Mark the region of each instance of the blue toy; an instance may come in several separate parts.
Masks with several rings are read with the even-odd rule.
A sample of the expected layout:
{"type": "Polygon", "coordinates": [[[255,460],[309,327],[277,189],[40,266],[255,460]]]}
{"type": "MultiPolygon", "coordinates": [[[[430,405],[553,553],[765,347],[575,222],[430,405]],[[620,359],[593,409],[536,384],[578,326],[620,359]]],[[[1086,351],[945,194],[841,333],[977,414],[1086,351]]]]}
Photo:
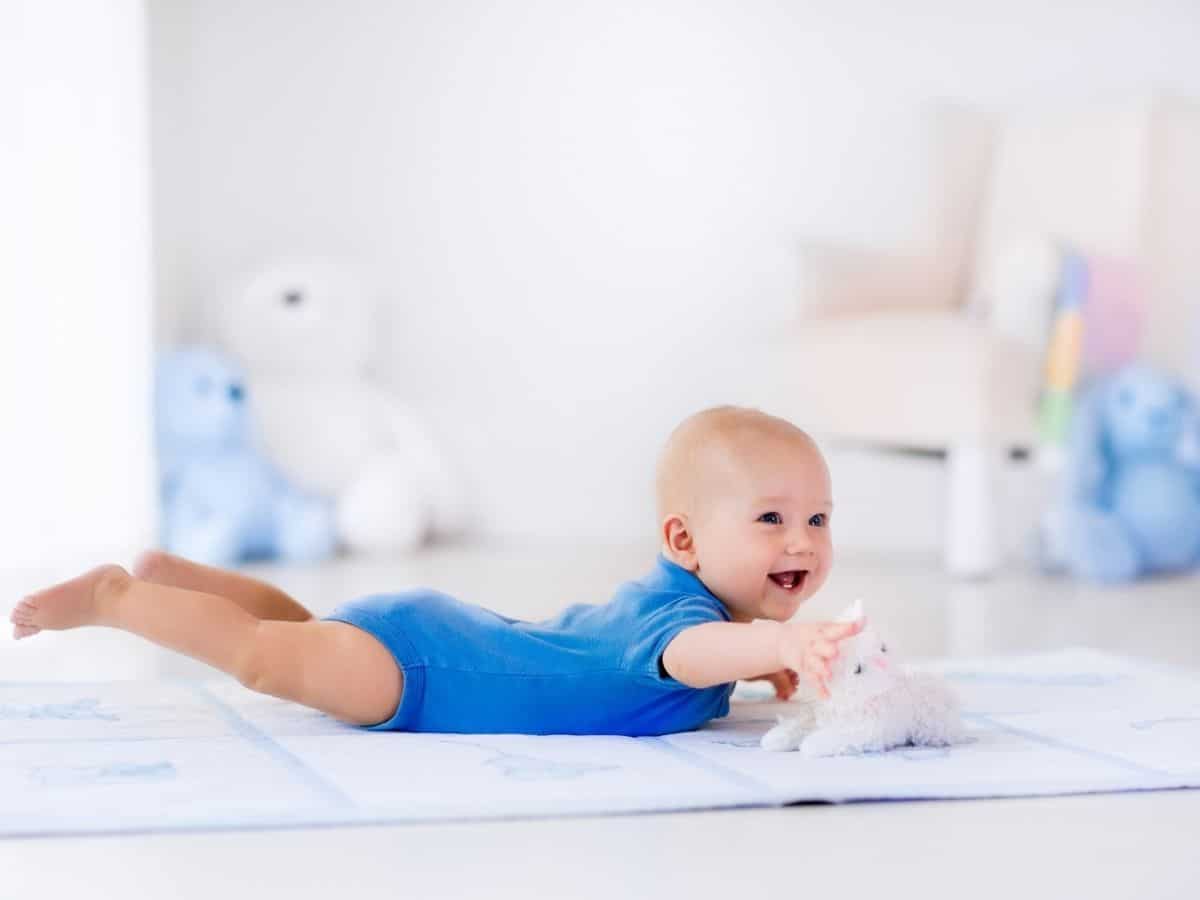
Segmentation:
{"type": "Polygon", "coordinates": [[[1090,385],[1071,422],[1062,489],[1043,526],[1043,544],[1045,566],[1099,582],[1125,582],[1144,575],[1183,571],[1200,565],[1200,405],[1180,383],[1148,367],[1132,364],[1090,385]]]}
{"type": "Polygon", "coordinates": [[[196,347],[168,352],[159,362],[156,387],[156,420],[161,482],[162,543],[171,552],[208,564],[227,565],[254,559],[275,558],[298,561],[314,561],[332,556],[336,546],[332,504],[306,495],[291,487],[251,446],[244,381],[236,367],[222,355],[196,347]]]}

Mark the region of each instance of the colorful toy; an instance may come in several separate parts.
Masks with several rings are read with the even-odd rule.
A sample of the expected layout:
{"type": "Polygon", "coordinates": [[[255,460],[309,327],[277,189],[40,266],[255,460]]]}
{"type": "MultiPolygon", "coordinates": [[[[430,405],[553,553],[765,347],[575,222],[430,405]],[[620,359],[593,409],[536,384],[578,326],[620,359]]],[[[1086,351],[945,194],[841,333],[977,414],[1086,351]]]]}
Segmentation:
{"type": "MultiPolygon", "coordinates": [[[[779,717],[779,724],[766,733],[760,742],[763,749],[777,751],[798,750],[808,758],[882,751],[901,746],[946,746],[966,741],[957,698],[941,678],[931,674],[911,671],[897,661],[894,648],[889,647],[870,623],[861,633],[842,642],[832,668],[832,678],[829,683],[830,700],[813,703],[806,712],[791,718],[779,717]]],[[[857,602],[843,613],[839,621],[854,621],[862,617],[862,602],[857,602]]]]}
{"type": "Polygon", "coordinates": [[[1147,574],[1187,570],[1200,565],[1200,408],[1195,397],[1178,381],[1145,365],[1133,365],[1093,382],[1084,393],[1074,416],[1064,458],[1062,489],[1043,523],[1042,562],[1046,569],[1064,571],[1098,582],[1122,582],[1147,574]]]}
{"type": "Polygon", "coordinates": [[[249,438],[246,392],[242,375],[228,359],[207,349],[191,348],[169,352],[159,360],[156,383],[156,424],[160,467],[163,547],[175,553],[207,564],[226,565],[257,558],[311,561],[326,558],[336,550],[331,504],[296,490],[252,448],[249,438]]]}
{"type": "Polygon", "coordinates": [[[1045,384],[1039,407],[1039,430],[1043,445],[1060,446],[1066,442],[1077,388],[1085,379],[1113,371],[1136,358],[1144,322],[1144,291],[1140,270],[1132,263],[1095,255],[1086,256],[1066,247],[1060,249],[1060,267],[1051,335],[1047,348],[1045,384]]]}
{"type": "Polygon", "coordinates": [[[1082,258],[1072,252],[1062,252],[1058,290],[1055,301],[1055,316],[1047,352],[1046,367],[1046,380],[1039,407],[1039,430],[1042,441],[1047,444],[1061,445],[1065,439],[1071,415],[1073,392],[1079,379],[1083,347],[1084,318],[1083,305],[1087,290],[1087,268],[1082,258]]]}
{"type": "Polygon", "coordinates": [[[1038,408],[1039,447],[1036,456],[1037,466],[1049,484],[1052,499],[1043,512],[1033,551],[1042,566],[1049,570],[1070,568],[1064,562],[1070,554],[1068,543],[1076,539],[1068,512],[1073,506],[1068,445],[1082,386],[1135,360],[1144,324],[1145,291],[1141,269],[1131,262],[1097,255],[1085,255],[1068,246],[1060,246],[1058,279],[1054,300],[1054,315],[1046,357],[1045,381],[1038,408]]]}

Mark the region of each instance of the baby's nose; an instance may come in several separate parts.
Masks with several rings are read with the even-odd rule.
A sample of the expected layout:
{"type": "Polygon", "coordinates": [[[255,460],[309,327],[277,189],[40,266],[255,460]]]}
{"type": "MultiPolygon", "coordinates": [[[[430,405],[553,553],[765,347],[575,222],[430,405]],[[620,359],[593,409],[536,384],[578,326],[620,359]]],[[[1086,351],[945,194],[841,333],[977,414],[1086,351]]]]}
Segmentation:
{"type": "Polygon", "coordinates": [[[801,532],[789,536],[788,544],[786,549],[789,554],[797,555],[812,552],[812,544],[805,533],[801,532]]]}

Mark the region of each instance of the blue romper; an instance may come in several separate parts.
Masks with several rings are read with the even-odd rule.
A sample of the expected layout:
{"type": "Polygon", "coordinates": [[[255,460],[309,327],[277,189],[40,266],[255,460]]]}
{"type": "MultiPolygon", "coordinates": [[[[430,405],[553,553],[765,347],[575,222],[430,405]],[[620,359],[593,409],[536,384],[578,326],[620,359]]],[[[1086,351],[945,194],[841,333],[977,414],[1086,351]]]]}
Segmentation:
{"type": "Polygon", "coordinates": [[[508,618],[426,588],[371,596],[339,606],[327,619],[351,624],[373,635],[391,652],[404,674],[403,696],[393,716],[371,728],[427,732],[652,735],[689,730],[728,713],[732,682],[699,690],[673,680],[659,665],[664,649],[681,630],[701,623],[729,621],[728,611],[695,575],[659,555],[655,569],[644,578],[621,585],[606,605],[574,604],[552,619],[535,623],[508,618]]]}

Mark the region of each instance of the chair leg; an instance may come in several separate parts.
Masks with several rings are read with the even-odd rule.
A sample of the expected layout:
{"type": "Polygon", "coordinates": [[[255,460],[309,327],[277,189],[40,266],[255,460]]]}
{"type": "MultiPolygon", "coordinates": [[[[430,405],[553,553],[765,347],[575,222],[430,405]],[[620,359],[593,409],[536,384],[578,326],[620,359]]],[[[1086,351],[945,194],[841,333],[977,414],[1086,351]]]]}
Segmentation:
{"type": "Polygon", "coordinates": [[[994,573],[999,563],[999,549],[996,528],[996,480],[1000,464],[1000,454],[996,448],[980,443],[964,443],[951,446],[947,453],[947,506],[945,519],[944,562],[950,575],[965,578],[986,578],[994,573]]]}

